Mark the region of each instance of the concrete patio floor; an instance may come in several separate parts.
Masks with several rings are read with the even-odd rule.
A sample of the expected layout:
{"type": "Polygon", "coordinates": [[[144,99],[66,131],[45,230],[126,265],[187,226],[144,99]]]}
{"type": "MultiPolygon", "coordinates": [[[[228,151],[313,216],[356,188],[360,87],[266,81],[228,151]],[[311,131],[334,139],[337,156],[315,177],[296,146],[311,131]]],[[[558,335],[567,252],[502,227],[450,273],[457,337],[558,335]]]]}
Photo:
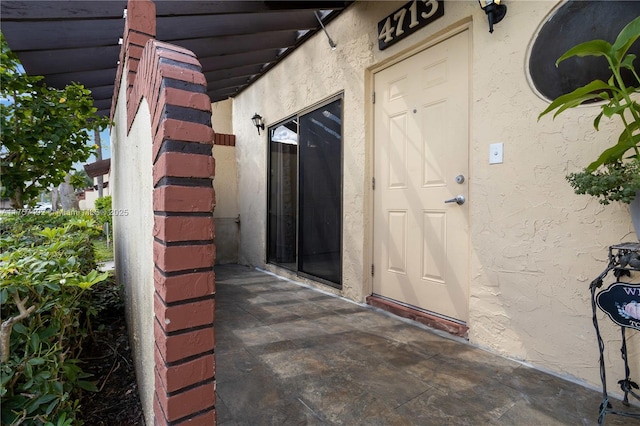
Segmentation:
{"type": "MultiPolygon", "coordinates": [[[[600,393],[473,347],[460,339],[446,337],[373,308],[360,306],[339,298],[244,266],[225,265],[216,267],[216,348],[217,412],[219,425],[489,425],[597,425],[600,393]]],[[[607,414],[606,425],[640,425],[640,420],[607,414]]],[[[612,400],[615,409],[624,409],[619,400],[612,400]]]]}

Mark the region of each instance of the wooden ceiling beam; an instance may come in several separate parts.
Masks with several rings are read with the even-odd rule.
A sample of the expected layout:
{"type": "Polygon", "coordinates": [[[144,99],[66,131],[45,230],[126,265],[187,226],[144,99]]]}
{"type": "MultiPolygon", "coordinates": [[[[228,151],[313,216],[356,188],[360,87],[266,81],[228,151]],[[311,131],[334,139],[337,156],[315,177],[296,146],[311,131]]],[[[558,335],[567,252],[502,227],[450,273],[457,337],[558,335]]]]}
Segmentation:
{"type": "Polygon", "coordinates": [[[98,100],[94,100],[94,106],[99,110],[110,108],[111,104],[111,100],[110,98],[108,99],[98,100]]]}
{"type": "MultiPolygon", "coordinates": [[[[127,6],[127,0],[75,1],[24,1],[3,0],[0,4],[0,10],[3,21],[18,20],[84,19],[122,18],[124,10],[127,6]]],[[[164,0],[156,2],[156,16],[200,15],[221,14],[264,13],[287,10],[340,10],[350,3],[342,1],[211,1],[171,1],[164,0]]]]}
{"type": "Polygon", "coordinates": [[[2,21],[23,20],[82,19],[91,19],[122,18],[124,9],[126,8],[127,0],[88,1],[19,1],[3,0],[0,4],[0,12],[2,17],[2,21]]]}
{"type": "Polygon", "coordinates": [[[75,72],[51,75],[45,75],[45,82],[53,87],[62,88],[73,81],[80,82],[88,88],[100,86],[113,86],[115,78],[116,70],[114,66],[114,68],[81,72],[75,72]]]}
{"type": "Polygon", "coordinates": [[[208,91],[207,94],[210,98],[211,102],[215,102],[226,99],[230,97],[231,97],[237,93],[237,89],[222,89],[220,90],[208,91]]]}
{"type": "Polygon", "coordinates": [[[296,34],[290,31],[278,31],[268,33],[199,38],[191,38],[180,40],[173,40],[172,43],[188,49],[194,52],[200,57],[205,57],[249,52],[258,50],[280,48],[286,48],[294,46],[296,42],[296,34]]]}
{"type": "Polygon", "coordinates": [[[308,30],[320,27],[313,12],[309,11],[291,11],[289,12],[277,12],[266,14],[211,15],[162,17],[157,18],[157,39],[168,42],[190,38],[212,37],[248,34],[254,34],[286,30],[308,30]]]}
{"type": "Polygon", "coordinates": [[[202,68],[205,72],[242,67],[250,65],[259,65],[272,62],[276,60],[276,55],[279,49],[270,49],[272,50],[267,50],[222,56],[215,56],[204,58],[199,58],[202,68]]]}
{"type": "Polygon", "coordinates": [[[116,45],[124,30],[124,19],[106,19],[101,20],[55,21],[12,21],[2,22],[2,31],[12,51],[17,52],[33,50],[46,50],[67,49],[88,47],[111,46],[116,45]]]}
{"type": "MultiPolygon", "coordinates": [[[[189,1],[156,1],[157,21],[157,39],[184,47],[194,52],[201,62],[203,72],[208,82],[208,93],[213,101],[225,99],[242,91],[319,28],[314,10],[340,10],[353,2],[335,1],[189,1]],[[299,37],[301,31],[307,32],[305,36],[299,37]]],[[[125,21],[122,17],[127,0],[73,1],[27,1],[1,0],[0,5],[3,32],[11,49],[17,54],[29,75],[45,75],[45,82],[52,87],[62,88],[74,80],[91,90],[100,115],[109,115],[120,48],[117,41],[123,34],[125,21]]],[[[336,13],[325,18],[330,20],[336,13]]]]}
{"type": "Polygon", "coordinates": [[[217,80],[209,81],[208,80],[207,91],[219,90],[227,88],[235,88],[243,86],[248,83],[249,77],[237,77],[233,78],[221,80],[217,80]]]}
{"type": "Polygon", "coordinates": [[[106,86],[101,86],[91,87],[91,95],[94,100],[111,99],[113,94],[114,89],[114,85],[108,85],[106,86]]]}
{"type": "Polygon", "coordinates": [[[223,80],[235,77],[250,77],[260,73],[262,69],[262,65],[258,64],[259,65],[250,65],[242,66],[234,68],[230,68],[218,70],[209,71],[203,70],[203,73],[207,81],[223,80]]]}
{"type": "Polygon", "coordinates": [[[94,47],[75,49],[67,49],[55,50],[18,52],[19,58],[24,67],[31,74],[35,75],[54,74],[95,70],[100,69],[112,68],[116,67],[120,51],[120,46],[116,44],[112,46],[94,47]]]}
{"type": "Polygon", "coordinates": [[[343,8],[351,2],[337,1],[225,1],[163,1],[156,2],[156,12],[158,16],[197,15],[222,14],[259,13],[266,13],[287,10],[335,10],[343,8]]]}
{"type": "Polygon", "coordinates": [[[315,10],[342,10],[354,1],[288,1],[284,1],[264,1],[265,5],[272,10],[290,10],[295,9],[302,10],[300,9],[315,10]]]}

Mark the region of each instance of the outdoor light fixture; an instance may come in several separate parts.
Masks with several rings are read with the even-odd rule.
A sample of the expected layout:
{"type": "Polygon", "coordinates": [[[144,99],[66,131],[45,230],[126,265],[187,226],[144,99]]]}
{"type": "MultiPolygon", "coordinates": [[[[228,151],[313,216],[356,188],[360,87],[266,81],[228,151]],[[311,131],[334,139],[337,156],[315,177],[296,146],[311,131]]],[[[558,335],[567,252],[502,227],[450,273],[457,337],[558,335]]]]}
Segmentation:
{"type": "Polygon", "coordinates": [[[256,127],[258,131],[259,136],[260,134],[260,129],[264,130],[265,128],[265,126],[262,120],[262,117],[258,114],[256,112],[252,118],[253,123],[256,127]]]}
{"type": "Polygon", "coordinates": [[[331,50],[336,50],[337,45],[336,44],[331,38],[328,33],[319,15],[318,15],[317,11],[313,11],[316,17],[324,32],[328,39],[328,42],[331,48],[331,50]]]}
{"type": "Polygon", "coordinates": [[[492,33],[493,31],[493,25],[499,23],[504,17],[506,15],[507,9],[506,5],[501,4],[501,0],[478,0],[481,7],[487,15],[489,24],[489,32],[492,33]]]}

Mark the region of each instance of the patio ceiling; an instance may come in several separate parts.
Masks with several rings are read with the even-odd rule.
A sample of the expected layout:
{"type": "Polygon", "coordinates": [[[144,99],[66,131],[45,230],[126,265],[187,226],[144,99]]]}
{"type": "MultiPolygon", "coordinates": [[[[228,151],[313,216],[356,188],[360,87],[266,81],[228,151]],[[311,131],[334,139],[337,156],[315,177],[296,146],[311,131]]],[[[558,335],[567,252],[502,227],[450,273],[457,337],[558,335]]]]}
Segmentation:
{"type": "MultiPolygon", "coordinates": [[[[156,28],[158,40],[175,44],[193,51],[201,61],[208,86],[208,94],[213,102],[235,96],[266,72],[310,36],[321,29],[315,13],[326,23],[352,2],[343,1],[168,1],[156,1],[157,22],[156,28]]],[[[93,1],[21,1],[1,0],[0,5],[1,29],[10,47],[18,56],[28,74],[43,75],[48,85],[60,88],[72,82],[78,82],[90,89],[100,115],[109,115],[120,49],[118,42],[124,31],[123,13],[127,0],[93,1]]]]}

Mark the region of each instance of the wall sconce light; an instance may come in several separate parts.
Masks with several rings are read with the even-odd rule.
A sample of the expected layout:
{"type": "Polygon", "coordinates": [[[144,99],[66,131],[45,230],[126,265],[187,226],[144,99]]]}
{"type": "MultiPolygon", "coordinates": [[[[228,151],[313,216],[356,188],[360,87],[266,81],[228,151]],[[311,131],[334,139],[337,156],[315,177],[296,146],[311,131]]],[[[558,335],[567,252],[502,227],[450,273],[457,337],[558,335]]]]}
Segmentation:
{"type": "Polygon", "coordinates": [[[506,5],[501,4],[501,0],[478,0],[481,8],[484,10],[488,18],[489,26],[489,32],[492,33],[493,31],[493,25],[499,23],[504,17],[506,15],[507,9],[506,5]]]}
{"type": "Polygon", "coordinates": [[[256,127],[258,129],[258,133],[260,136],[260,129],[264,130],[265,128],[265,126],[262,120],[262,117],[258,114],[256,112],[252,118],[253,123],[256,127]]]}

